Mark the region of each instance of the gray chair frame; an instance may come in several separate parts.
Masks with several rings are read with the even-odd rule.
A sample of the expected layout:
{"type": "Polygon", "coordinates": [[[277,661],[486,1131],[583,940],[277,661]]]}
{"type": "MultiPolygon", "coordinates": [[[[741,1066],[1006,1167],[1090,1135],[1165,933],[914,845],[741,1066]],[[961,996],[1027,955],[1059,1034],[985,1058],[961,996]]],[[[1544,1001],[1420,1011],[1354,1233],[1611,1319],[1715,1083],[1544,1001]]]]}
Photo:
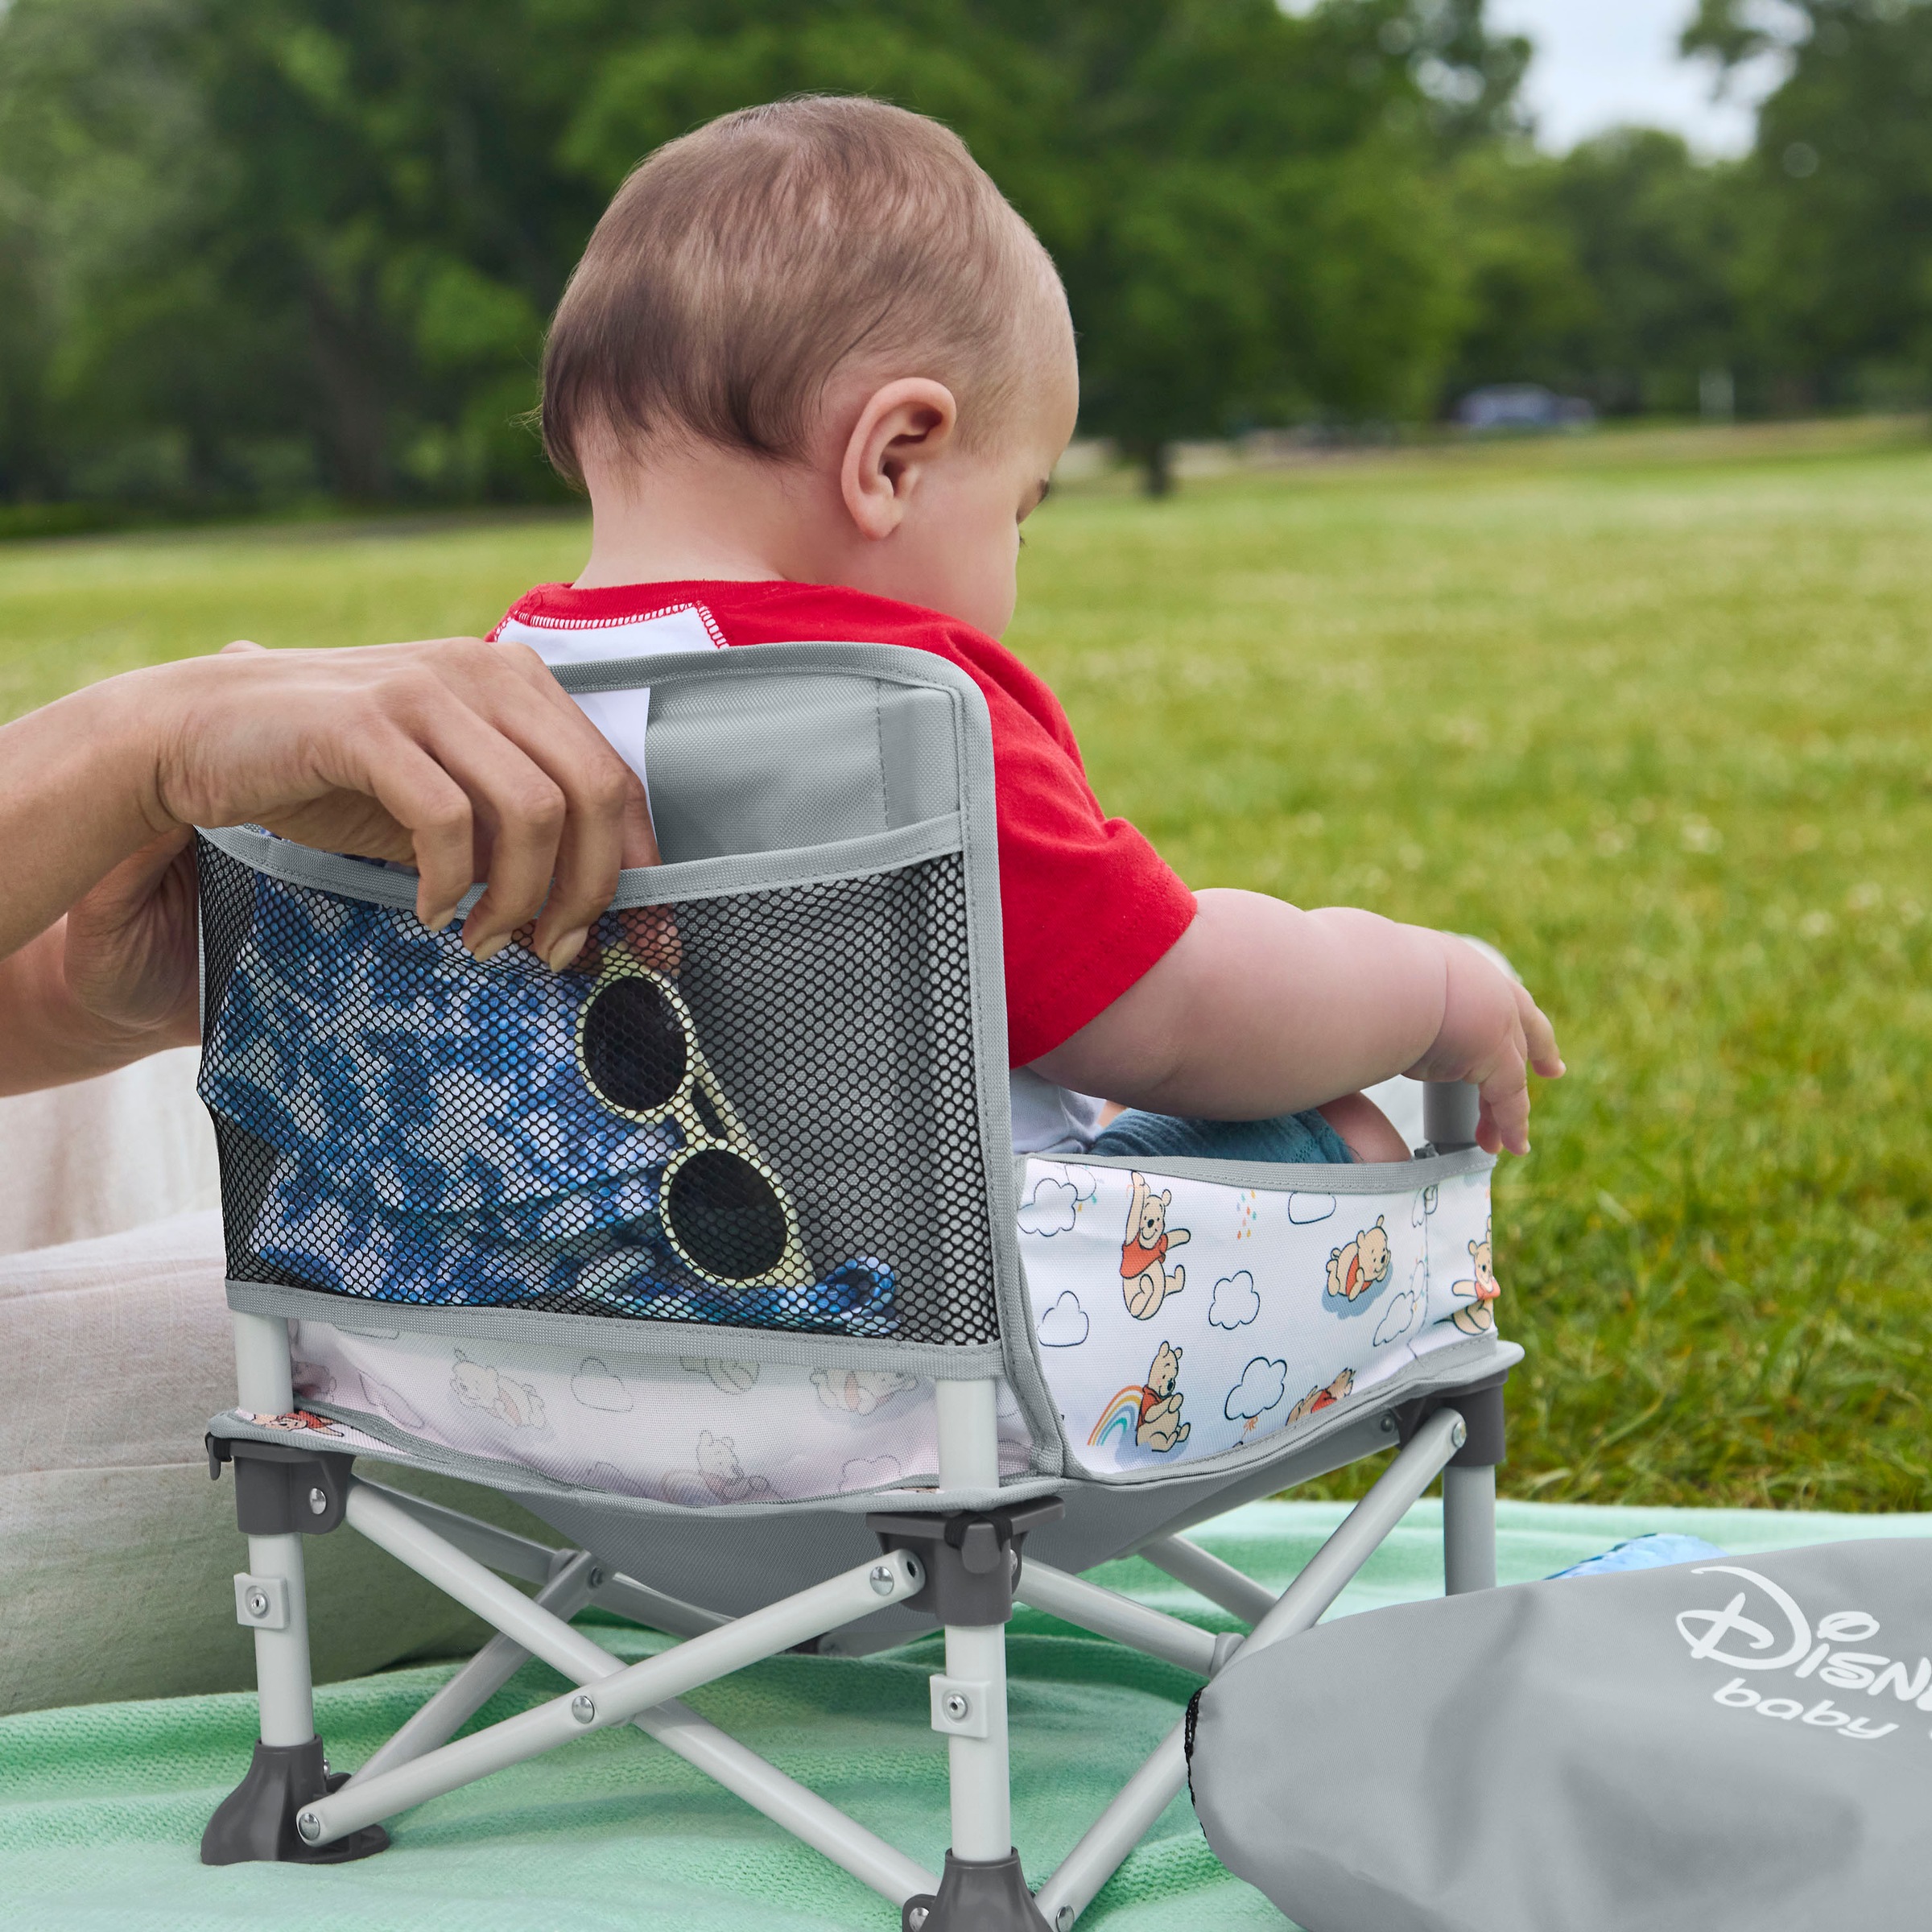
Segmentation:
{"type": "MultiPolygon", "coordinates": [[[[1311,1627],[1437,1476],[1443,1477],[1445,1576],[1451,1593],[1495,1583],[1494,1468],[1502,1454],[1501,1381],[1521,1351],[1495,1340],[1397,1382],[1240,1467],[1109,1488],[1055,1459],[1018,1485],[1001,1478],[995,1414],[1001,1377],[1018,1390],[1037,1435],[1049,1404],[1038,1366],[1009,1333],[1026,1293],[1013,1241],[1010,1139],[1005,1117],[1004,1025],[993,885],[972,929],[977,1025],[986,1155],[1002,1270],[1003,1363],[920,1364],[935,1388],[939,1485],[931,1505],[982,1539],[965,1567],[1009,1582],[943,1624],[945,1668],[931,1678],[931,1724],[948,1749],[952,1839],[943,1873],[930,1872],[679,1702],[687,1691],[797,1645],[827,1639],[927,1589],[928,1573],[953,1562],[939,1542],[901,1539],[806,1587],[733,1617],[634,1577],[559,1513],[583,1546],[546,1545],[365,1479],[318,1439],[263,1442],[215,1427],[210,1471],[232,1460],[249,1563],[235,1580],[237,1619],[254,1633],[261,1724],[254,1765],[204,1836],[204,1859],[332,1862],[381,1850],[383,1820],[497,1770],[613,1724],[634,1724],[891,1901],[908,1932],[1067,1932],[1186,1781],[1183,1725],[1176,1724],[1035,1893],[1028,1888],[1013,1837],[1005,1629],[1013,1600],[1209,1678],[1235,1653],[1311,1627]],[[329,1772],[316,1731],[304,1585],[303,1538],[347,1525],[489,1624],[497,1633],[352,1776],[329,1772]],[[1278,1596],[1187,1538],[1186,1530],[1243,1502],[1389,1449],[1395,1457],[1293,1583],[1278,1596]],[[1247,1625],[1246,1635],[1212,1635],[1088,1580],[1078,1571],[1136,1552],[1247,1625]],[[454,1735],[530,1656],[557,1670],[572,1688],[460,1740],[454,1735]],[[649,1660],[624,1666],[570,1620],[592,1604],[679,1640],[649,1660]],[[1078,1492],[1080,1522],[1021,1530],[1013,1520],[1057,1488],[1078,1492]]],[[[738,683],[760,655],[780,667],[891,675],[947,698],[944,732],[956,734],[963,849],[985,870],[992,844],[990,741],[976,688],[933,659],[870,647],[780,646],[692,660],[578,670],[562,680],[576,691],[723,674],[738,683]]],[[[239,1410],[270,1417],[293,1409],[288,1319],[270,1288],[232,1283],[239,1410]]],[[[1439,1154],[1468,1147],[1475,1138],[1472,1090],[1430,1088],[1425,1129],[1439,1154]]],[[[904,758],[905,786],[931,787],[935,760],[904,758]]],[[[840,1531],[855,1554],[865,1540],[848,1512],[840,1531]]],[[[689,1534],[724,1534],[714,1511],[689,1534]]],[[[676,832],[673,795],[659,836],[676,832]]]]}

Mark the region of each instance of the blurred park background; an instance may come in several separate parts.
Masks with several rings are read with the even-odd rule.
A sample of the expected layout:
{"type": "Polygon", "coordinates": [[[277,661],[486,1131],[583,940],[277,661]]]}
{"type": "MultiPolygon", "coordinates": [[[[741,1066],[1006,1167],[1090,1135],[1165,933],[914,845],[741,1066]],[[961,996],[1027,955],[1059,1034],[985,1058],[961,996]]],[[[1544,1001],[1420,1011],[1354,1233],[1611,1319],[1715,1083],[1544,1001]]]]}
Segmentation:
{"type": "MultiPolygon", "coordinates": [[[[1534,383],[1607,415],[1758,416],[1922,406],[1932,393],[1932,6],[1913,0],[1681,0],[1684,52],[1706,89],[1736,71],[1764,98],[1748,152],[1714,159],[1660,130],[1615,128],[1557,154],[1535,142],[1522,84],[1533,43],[1468,0],[13,0],[0,10],[0,527],[72,526],[112,507],[242,508],[316,499],[444,504],[555,500],[527,426],[543,324],[603,203],[642,154],[719,111],[801,90],[869,91],[941,118],[961,133],[1055,254],[1082,335],[1085,436],[1113,439],[1158,485],[1174,442],[1274,430],[1329,437],[1395,436],[1444,419],[1472,390],[1534,383]]],[[[1596,14],[1647,31],[1655,0],[1501,0],[1509,22],[1596,14]]]]}
{"type": "MultiPolygon", "coordinates": [[[[1474,931],[1505,947],[1558,1020],[1574,1074],[1538,1096],[1534,1154],[1498,1182],[1503,1327],[1527,1343],[1506,1486],[1536,1498],[1902,1509],[1932,1505],[1925,1301],[1932,1269],[1932,0],[1682,0],[1674,10],[1696,97],[1733,75],[1729,143],[1633,125],[1558,142],[1534,124],[1525,0],[16,0],[0,11],[0,717],[114,671],[250,636],[279,646],[482,630],[527,585],[580,568],[584,517],[544,471],[527,423],[545,316],[605,197],[641,154],[715,112],[795,90],[865,89],[939,115],[959,129],[1053,249],[1082,332],[1083,446],[1029,535],[1013,645],[1064,698],[1104,801],[1143,824],[1194,885],[1237,884],[1474,931]]],[[[1662,0],[1558,0],[1579,13],[1655,15],[1662,0]]]]}

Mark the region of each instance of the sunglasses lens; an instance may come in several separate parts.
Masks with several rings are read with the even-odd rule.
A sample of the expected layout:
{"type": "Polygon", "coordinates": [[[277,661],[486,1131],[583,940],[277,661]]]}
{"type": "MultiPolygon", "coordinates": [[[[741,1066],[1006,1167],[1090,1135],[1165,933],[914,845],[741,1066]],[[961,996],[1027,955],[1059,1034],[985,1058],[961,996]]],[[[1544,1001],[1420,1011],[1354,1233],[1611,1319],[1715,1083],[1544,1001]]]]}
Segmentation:
{"type": "Polygon", "coordinates": [[[667,1231],[689,1262],[704,1274],[721,1282],[749,1282],[768,1274],[778,1267],[786,1255],[790,1232],[783,1207],[771,1183],[745,1158],[726,1150],[700,1149],[678,1164],[667,1181],[660,1210],[667,1231]]]}
{"type": "Polygon", "coordinates": [[[582,1034],[584,1065],[589,1084],[605,1102],[629,1112],[646,1113],[663,1108],[677,1092],[685,1076],[687,1050],[684,1029],[671,1002],[653,981],[641,978],[618,978],[595,992],[584,1013],[582,1034]]]}

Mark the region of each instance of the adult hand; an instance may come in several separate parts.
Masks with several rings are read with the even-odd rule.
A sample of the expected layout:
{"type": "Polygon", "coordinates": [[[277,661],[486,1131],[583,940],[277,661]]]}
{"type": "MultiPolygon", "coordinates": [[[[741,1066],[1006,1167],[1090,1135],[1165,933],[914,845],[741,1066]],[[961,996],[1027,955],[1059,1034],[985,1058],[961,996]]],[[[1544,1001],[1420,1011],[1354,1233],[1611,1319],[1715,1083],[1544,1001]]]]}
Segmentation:
{"type": "Polygon", "coordinates": [[[518,927],[535,922],[531,948],[558,969],[574,958],[613,890],[621,865],[655,863],[658,855],[642,784],[526,646],[455,638],[349,650],[266,651],[251,643],[233,644],[215,658],[175,665],[171,727],[157,747],[152,786],[156,829],[251,821],[306,845],[415,864],[420,875],[416,910],[427,925],[445,926],[474,881],[488,884],[464,925],[464,942],[479,959],[493,956],[518,927]]]}
{"type": "Polygon", "coordinates": [[[0,1089],[71,1077],[194,1038],[195,910],[190,828],[250,822],[319,848],[414,864],[420,874],[415,910],[427,924],[445,926],[475,881],[486,887],[464,922],[464,943],[485,960],[527,926],[530,948],[559,970],[580,953],[623,867],[657,861],[643,787],[534,654],[522,646],[455,638],[345,650],[265,650],[252,644],[106,680],[0,731],[0,1022],[16,1062],[0,1089]]]}

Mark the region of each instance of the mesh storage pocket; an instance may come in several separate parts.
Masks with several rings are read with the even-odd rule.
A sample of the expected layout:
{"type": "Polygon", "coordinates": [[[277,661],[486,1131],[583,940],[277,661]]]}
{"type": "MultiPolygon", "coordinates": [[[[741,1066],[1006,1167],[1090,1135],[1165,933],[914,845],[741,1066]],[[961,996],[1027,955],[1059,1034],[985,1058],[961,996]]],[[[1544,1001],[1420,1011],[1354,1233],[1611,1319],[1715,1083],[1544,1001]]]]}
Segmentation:
{"type": "Polygon", "coordinates": [[[200,1092],[217,1123],[230,1277],[351,1296],[854,1334],[965,1345],[997,1339],[991,1232],[974,1064],[964,861],[956,853],[869,876],[606,914],[576,968],[555,975],[518,942],[481,966],[463,952],[455,927],[431,933],[407,910],[270,877],[201,841],[206,1031],[200,1092]]]}

